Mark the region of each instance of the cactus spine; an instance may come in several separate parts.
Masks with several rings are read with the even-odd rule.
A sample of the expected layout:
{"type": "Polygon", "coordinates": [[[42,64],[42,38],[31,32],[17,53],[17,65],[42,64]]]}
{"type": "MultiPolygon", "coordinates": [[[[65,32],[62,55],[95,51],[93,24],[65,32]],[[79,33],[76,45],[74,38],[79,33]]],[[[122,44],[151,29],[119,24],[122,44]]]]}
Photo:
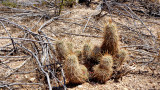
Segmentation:
{"type": "Polygon", "coordinates": [[[114,60],[114,68],[118,70],[120,69],[122,64],[126,61],[126,58],[128,54],[127,50],[123,49],[122,49],[115,55],[114,60]]]}
{"type": "Polygon", "coordinates": [[[60,60],[64,60],[69,53],[66,46],[65,46],[63,41],[57,41],[56,44],[56,49],[58,56],[58,57],[60,60]]]}
{"type": "Polygon", "coordinates": [[[85,44],[83,47],[83,51],[82,52],[84,60],[86,60],[90,58],[91,52],[91,46],[89,44],[85,44]]]}
{"type": "Polygon", "coordinates": [[[73,54],[69,55],[68,55],[65,61],[64,68],[65,73],[66,77],[69,81],[71,83],[80,84],[85,82],[88,78],[88,73],[87,68],[83,65],[81,65],[79,64],[77,56],[73,54]]]}
{"type": "Polygon", "coordinates": [[[68,51],[70,54],[73,53],[73,44],[71,43],[66,43],[66,44],[68,51]]]}
{"type": "Polygon", "coordinates": [[[91,54],[92,61],[93,59],[95,62],[99,62],[102,56],[101,52],[101,48],[97,46],[95,46],[92,51],[91,54]]]}
{"type": "Polygon", "coordinates": [[[101,54],[100,53],[100,48],[97,46],[93,48],[91,45],[87,44],[85,44],[83,48],[83,53],[82,51],[84,64],[90,72],[91,70],[92,72],[92,67],[97,64],[99,63],[101,54]]]}
{"type": "Polygon", "coordinates": [[[75,54],[78,58],[78,60],[82,63],[83,62],[82,53],[80,50],[77,50],[74,52],[75,54]]]}
{"type": "Polygon", "coordinates": [[[104,32],[104,40],[101,46],[101,53],[104,54],[107,52],[108,54],[115,55],[117,53],[118,53],[119,48],[118,45],[119,37],[118,36],[117,29],[116,25],[113,24],[111,20],[110,20],[108,24],[105,25],[104,32]]]}
{"type": "Polygon", "coordinates": [[[113,67],[113,59],[111,55],[105,54],[107,55],[104,55],[101,59],[100,64],[97,65],[93,67],[94,72],[93,73],[93,77],[92,78],[101,83],[105,83],[108,79],[109,80],[113,72],[112,65],[113,67]]]}

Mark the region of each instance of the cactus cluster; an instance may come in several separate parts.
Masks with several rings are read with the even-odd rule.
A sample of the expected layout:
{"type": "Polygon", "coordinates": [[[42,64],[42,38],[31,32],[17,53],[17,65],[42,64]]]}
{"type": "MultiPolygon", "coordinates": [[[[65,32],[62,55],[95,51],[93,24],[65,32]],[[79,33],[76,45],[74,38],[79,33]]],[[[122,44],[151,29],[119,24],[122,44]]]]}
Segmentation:
{"type": "Polygon", "coordinates": [[[79,63],[79,59],[81,58],[81,51],[75,51],[74,53],[73,48],[73,47],[72,43],[65,43],[62,41],[58,41],[57,40],[56,45],[57,56],[60,61],[62,61],[63,66],[65,73],[65,75],[69,82],[70,83],[80,84],[83,83],[88,80],[89,74],[87,68],[83,65],[79,63]]]}
{"type": "Polygon", "coordinates": [[[74,83],[78,84],[86,82],[88,79],[92,79],[97,81],[101,83],[104,83],[112,77],[114,71],[120,70],[119,69],[126,60],[127,55],[127,51],[124,49],[120,49],[119,46],[118,41],[119,43],[119,37],[117,31],[116,25],[112,23],[111,19],[108,24],[106,24],[104,31],[104,39],[101,45],[102,46],[93,46],[90,44],[84,44],[82,50],[80,50],[74,51],[73,46],[71,43],[68,43],[64,44],[63,41],[57,41],[56,44],[56,49],[58,58],[62,61],[64,60],[63,65],[66,77],[70,83],[74,83]]]}

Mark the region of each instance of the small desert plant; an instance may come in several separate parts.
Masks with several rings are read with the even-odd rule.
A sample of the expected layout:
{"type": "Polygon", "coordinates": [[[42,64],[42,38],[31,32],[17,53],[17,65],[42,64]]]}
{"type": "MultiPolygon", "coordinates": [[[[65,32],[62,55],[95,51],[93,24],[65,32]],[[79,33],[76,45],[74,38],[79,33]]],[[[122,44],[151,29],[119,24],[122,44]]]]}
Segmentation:
{"type": "Polygon", "coordinates": [[[58,15],[60,15],[63,8],[67,6],[68,6],[72,7],[76,2],[76,0],[56,0],[56,5],[59,6],[59,10],[58,15]]]}
{"type": "Polygon", "coordinates": [[[159,4],[160,2],[160,0],[145,0],[145,2],[150,3],[154,3],[159,4]]]}
{"type": "Polygon", "coordinates": [[[89,76],[87,69],[84,65],[81,65],[79,64],[77,56],[73,54],[69,55],[68,55],[65,61],[64,66],[65,75],[66,77],[69,81],[69,83],[79,84],[84,83],[88,78],[88,74],[89,76]]]}
{"type": "MultiPolygon", "coordinates": [[[[33,4],[33,6],[38,7],[40,7],[48,5],[48,2],[44,1],[41,1],[40,4],[35,3],[37,4],[33,4]]],[[[49,2],[50,2],[50,1],[49,0],[49,2]]]]}
{"type": "Polygon", "coordinates": [[[2,1],[2,5],[15,8],[16,6],[17,8],[17,4],[8,0],[4,0],[6,1],[2,1]]]}
{"type": "Polygon", "coordinates": [[[64,4],[63,2],[64,6],[68,6],[72,7],[72,4],[73,6],[76,2],[76,0],[64,0],[64,4]]]}
{"type": "Polygon", "coordinates": [[[119,48],[118,43],[119,39],[117,31],[117,28],[115,24],[113,24],[111,20],[110,20],[108,24],[105,25],[104,32],[104,40],[101,46],[101,53],[104,54],[107,52],[108,54],[115,55],[117,53],[118,53],[119,48]]]}
{"type": "Polygon", "coordinates": [[[110,79],[113,72],[112,65],[113,67],[113,59],[111,55],[105,54],[101,59],[100,64],[97,65],[93,67],[93,71],[94,70],[92,78],[101,83],[105,83],[106,81],[110,79]]]}
{"type": "Polygon", "coordinates": [[[74,52],[72,43],[68,43],[64,44],[63,41],[57,41],[56,44],[56,49],[59,57],[63,59],[64,60],[63,65],[66,77],[70,83],[79,84],[84,83],[90,76],[91,78],[91,79],[95,80],[101,83],[105,83],[108,80],[114,76],[114,77],[118,77],[117,73],[121,70],[122,65],[126,60],[128,53],[125,49],[120,49],[118,44],[119,40],[119,37],[118,37],[116,25],[113,24],[111,20],[110,20],[108,24],[106,25],[104,30],[105,30],[104,38],[103,38],[104,40],[101,46],[93,46],[90,44],[84,44],[82,51],[77,50],[76,52],[75,50],[74,52]],[[88,71],[93,73],[89,75],[88,71]],[[79,64],[81,63],[85,65],[83,65],[79,64]]]}

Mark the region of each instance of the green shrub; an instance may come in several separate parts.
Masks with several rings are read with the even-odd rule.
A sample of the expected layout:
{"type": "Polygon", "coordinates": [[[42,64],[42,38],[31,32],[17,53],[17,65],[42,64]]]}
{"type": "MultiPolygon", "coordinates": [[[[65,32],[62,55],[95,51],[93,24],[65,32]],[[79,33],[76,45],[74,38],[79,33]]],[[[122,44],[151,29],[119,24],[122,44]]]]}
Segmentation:
{"type": "MultiPolygon", "coordinates": [[[[58,4],[59,8],[59,16],[61,12],[64,7],[72,7],[76,2],[76,0],[60,0],[62,2],[58,4]]],[[[59,0],[58,0],[58,1],[59,1],[59,0]]]]}
{"type": "Polygon", "coordinates": [[[2,5],[15,8],[16,6],[17,8],[17,4],[8,0],[4,0],[6,1],[2,1],[2,5]]]}

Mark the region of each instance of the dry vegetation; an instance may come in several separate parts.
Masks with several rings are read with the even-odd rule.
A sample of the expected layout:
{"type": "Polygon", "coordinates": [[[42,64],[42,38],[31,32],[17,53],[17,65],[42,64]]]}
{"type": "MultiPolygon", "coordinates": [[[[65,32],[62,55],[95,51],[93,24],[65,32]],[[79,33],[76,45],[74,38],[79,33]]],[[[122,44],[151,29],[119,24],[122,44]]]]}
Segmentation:
{"type": "Polygon", "coordinates": [[[102,0],[105,2],[94,0],[85,2],[80,4],[73,0],[39,0],[36,2],[33,0],[1,0],[0,3],[0,89],[5,90],[10,89],[17,90],[25,89],[29,90],[38,89],[42,90],[51,89],[55,90],[60,89],[79,90],[94,89],[92,90],[121,89],[154,89],[152,90],[160,89],[160,16],[160,0],[110,0],[102,0]],[[106,24],[111,22],[116,25],[109,24],[111,28],[115,32],[105,31],[108,30],[106,24]],[[102,38],[104,34],[105,38],[102,38]],[[104,75],[101,75],[102,71],[104,75]],[[97,61],[90,61],[95,60],[97,61]]]}

